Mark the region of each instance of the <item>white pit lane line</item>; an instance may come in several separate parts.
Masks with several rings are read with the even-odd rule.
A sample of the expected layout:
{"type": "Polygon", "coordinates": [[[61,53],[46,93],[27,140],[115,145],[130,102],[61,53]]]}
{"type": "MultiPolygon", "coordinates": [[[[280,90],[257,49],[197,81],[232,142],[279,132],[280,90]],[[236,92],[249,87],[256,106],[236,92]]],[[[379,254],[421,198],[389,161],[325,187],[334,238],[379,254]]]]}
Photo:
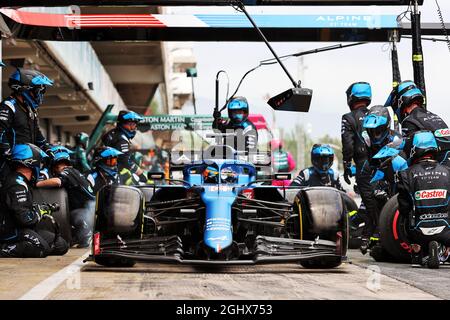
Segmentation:
{"type": "Polygon", "coordinates": [[[53,291],[66,280],[71,277],[80,272],[80,270],[84,264],[83,261],[90,255],[90,249],[78,259],[66,267],[55,273],[35,286],[17,300],[43,300],[53,291]]]}

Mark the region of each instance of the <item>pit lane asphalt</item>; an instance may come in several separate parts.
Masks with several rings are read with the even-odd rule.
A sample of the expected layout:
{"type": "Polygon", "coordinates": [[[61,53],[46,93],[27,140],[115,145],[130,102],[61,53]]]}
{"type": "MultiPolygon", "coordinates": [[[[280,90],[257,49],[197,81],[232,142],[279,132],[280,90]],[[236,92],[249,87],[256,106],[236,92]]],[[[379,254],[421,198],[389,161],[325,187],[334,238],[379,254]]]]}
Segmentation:
{"type": "Polygon", "coordinates": [[[439,269],[429,269],[425,267],[421,268],[412,268],[409,264],[389,263],[375,262],[368,254],[364,256],[357,250],[349,250],[349,259],[353,265],[365,268],[372,266],[379,266],[381,274],[382,274],[410,285],[439,298],[449,300],[450,298],[450,264],[441,265],[439,269]]]}
{"type": "Polygon", "coordinates": [[[447,289],[450,279],[449,266],[438,270],[412,269],[407,265],[397,265],[385,263],[377,263],[367,256],[362,256],[357,250],[349,252],[350,261],[333,270],[308,270],[294,264],[251,266],[234,266],[221,269],[213,268],[199,269],[189,266],[154,264],[138,264],[134,267],[122,269],[101,267],[91,262],[82,265],[80,257],[88,252],[84,249],[72,249],[64,257],[49,257],[45,259],[0,259],[0,299],[185,299],[215,299],[219,300],[236,299],[406,299],[450,299],[447,289]],[[379,276],[365,268],[378,266],[381,272],[379,276]]]}

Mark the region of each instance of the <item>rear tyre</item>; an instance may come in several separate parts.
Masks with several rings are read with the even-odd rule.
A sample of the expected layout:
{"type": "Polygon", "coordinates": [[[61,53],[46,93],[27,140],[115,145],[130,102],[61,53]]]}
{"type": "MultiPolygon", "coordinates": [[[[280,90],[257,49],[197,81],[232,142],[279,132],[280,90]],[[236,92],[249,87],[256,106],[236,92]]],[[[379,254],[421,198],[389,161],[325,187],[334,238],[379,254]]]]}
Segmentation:
{"type": "Polygon", "coordinates": [[[340,258],[332,257],[334,258],[325,258],[310,260],[305,260],[300,262],[301,266],[307,269],[329,269],[338,267],[342,263],[342,259],[340,258]]]}
{"type": "Polygon", "coordinates": [[[428,268],[433,269],[438,269],[440,264],[439,253],[439,244],[435,241],[431,241],[429,244],[429,258],[428,256],[427,264],[428,268]]]}
{"type": "Polygon", "coordinates": [[[407,235],[408,221],[407,217],[405,217],[399,214],[397,196],[393,196],[384,206],[381,212],[379,221],[380,239],[382,247],[390,254],[395,262],[409,263],[411,258],[411,250],[407,235]]]}
{"type": "Polygon", "coordinates": [[[94,261],[98,264],[107,267],[119,267],[121,268],[132,267],[137,263],[133,260],[125,258],[109,257],[95,257],[94,261]]]}

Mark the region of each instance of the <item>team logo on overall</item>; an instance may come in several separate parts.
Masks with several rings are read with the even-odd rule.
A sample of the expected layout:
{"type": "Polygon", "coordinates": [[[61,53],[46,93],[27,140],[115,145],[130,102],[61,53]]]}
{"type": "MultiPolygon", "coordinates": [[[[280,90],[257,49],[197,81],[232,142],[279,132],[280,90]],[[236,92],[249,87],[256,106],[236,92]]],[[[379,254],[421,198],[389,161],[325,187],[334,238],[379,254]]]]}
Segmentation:
{"type": "Polygon", "coordinates": [[[444,128],[446,129],[439,129],[434,132],[435,137],[446,137],[450,136],[450,129],[448,128],[444,128]]]}
{"type": "Polygon", "coordinates": [[[427,190],[417,191],[415,194],[415,200],[422,200],[441,199],[446,199],[447,197],[447,190],[443,189],[435,189],[433,190],[427,190]]]}

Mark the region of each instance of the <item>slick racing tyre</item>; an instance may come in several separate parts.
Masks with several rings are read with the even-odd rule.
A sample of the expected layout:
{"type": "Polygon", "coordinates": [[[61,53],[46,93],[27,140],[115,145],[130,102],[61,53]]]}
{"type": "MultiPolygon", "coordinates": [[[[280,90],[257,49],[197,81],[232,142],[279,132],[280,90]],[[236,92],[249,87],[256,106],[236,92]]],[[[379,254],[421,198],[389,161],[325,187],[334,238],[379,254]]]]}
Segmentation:
{"type": "Polygon", "coordinates": [[[329,269],[338,267],[342,263],[342,259],[340,258],[336,258],[332,257],[334,258],[325,258],[310,260],[301,261],[300,264],[303,267],[307,269],[329,269]]]}
{"type": "Polygon", "coordinates": [[[33,202],[40,204],[41,203],[58,203],[61,208],[57,211],[52,213],[52,215],[55,219],[58,224],[59,230],[63,239],[70,244],[71,242],[71,233],[72,233],[70,221],[70,216],[68,196],[66,191],[62,188],[34,188],[33,191],[33,202]]]}
{"type": "Polygon", "coordinates": [[[281,190],[280,192],[285,195],[285,199],[290,203],[294,203],[296,195],[297,195],[300,189],[300,188],[289,187],[284,189],[282,188],[279,189],[281,190]]]}
{"type": "Polygon", "coordinates": [[[347,193],[341,192],[345,205],[348,216],[349,230],[349,240],[348,249],[359,249],[361,245],[361,237],[363,228],[358,226],[360,225],[360,220],[356,216],[358,211],[358,207],[355,201],[346,194],[347,193]]]}
{"type": "Polygon", "coordinates": [[[410,262],[411,256],[410,254],[411,250],[407,237],[408,219],[405,217],[399,214],[398,207],[397,194],[385,204],[380,214],[379,226],[380,234],[380,239],[382,247],[391,255],[394,261],[399,262],[406,263],[410,262]]]}
{"type": "Polygon", "coordinates": [[[132,267],[137,263],[133,260],[125,258],[111,257],[103,257],[99,256],[101,257],[95,257],[94,260],[97,264],[107,267],[114,267],[123,268],[132,267]]]}
{"type": "Polygon", "coordinates": [[[297,232],[295,232],[299,239],[312,240],[319,239],[337,242],[336,246],[340,248],[338,257],[319,257],[302,261],[299,264],[305,268],[321,268],[325,269],[338,267],[342,262],[342,258],[346,255],[348,244],[348,219],[343,197],[340,192],[333,188],[321,187],[313,187],[300,190],[297,195],[294,204],[294,211],[298,216],[298,224],[296,224],[297,232]]]}

